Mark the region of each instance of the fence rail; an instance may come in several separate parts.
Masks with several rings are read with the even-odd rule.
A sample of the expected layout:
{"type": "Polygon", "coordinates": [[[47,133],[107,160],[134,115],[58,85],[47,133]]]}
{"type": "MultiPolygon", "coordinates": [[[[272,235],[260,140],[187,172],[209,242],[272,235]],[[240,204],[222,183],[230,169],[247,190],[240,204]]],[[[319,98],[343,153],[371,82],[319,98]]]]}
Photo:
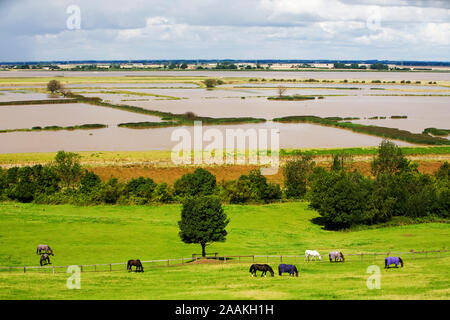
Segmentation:
{"type": "MultiPolygon", "coordinates": [[[[391,252],[384,253],[380,252],[353,253],[345,254],[345,262],[355,262],[374,261],[382,259],[389,256],[402,255],[402,259],[409,259],[413,260],[423,258],[439,258],[450,250],[432,250],[428,251],[391,252]]],[[[305,255],[222,255],[224,256],[215,255],[206,258],[216,260],[223,263],[296,263],[305,261],[305,255]]],[[[181,266],[186,264],[198,262],[202,257],[194,256],[195,257],[154,260],[140,260],[144,267],[156,268],[161,267],[181,266]]],[[[68,266],[57,266],[47,265],[45,266],[0,266],[0,272],[5,271],[22,271],[25,273],[34,271],[53,273],[66,273],[68,266]]],[[[82,272],[104,272],[123,271],[127,269],[127,262],[118,262],[120,263],[90,264],[77,265],[82,272]]],[[[322,258],[325,263],[328,259],[328,254],[322,258]]],[[[318,261],[308,261],[313,263],[318,261]]]]}

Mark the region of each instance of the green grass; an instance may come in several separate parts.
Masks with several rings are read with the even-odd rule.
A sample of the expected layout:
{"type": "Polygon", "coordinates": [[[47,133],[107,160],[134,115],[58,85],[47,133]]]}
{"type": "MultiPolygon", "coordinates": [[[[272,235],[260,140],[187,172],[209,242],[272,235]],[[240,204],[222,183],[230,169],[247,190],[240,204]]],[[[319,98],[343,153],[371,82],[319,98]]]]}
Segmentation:
{"type": "Polygon", "coordinates": [[[442,129],[431,127],[433,128],[427,128],[423,130],[424,135],[426,133],[431,134],[437,136],[446,136],[450,135],[450,129],[442,129]]]}
{"type": "MultiPolygon", "coordinates": [[[[381,256],[374,262],[382,268],[381,290],[368,290],[366,286],[366,268],[374,263],[371,259],[362,261],[352,258],[344,264],[331,264],[327,262],[304,263],[303,259],[282,261],[296,264],[301,272],[298,278],[281,277],[251,278],[248,271],[251,260],[241,263],[189,265],[158,268],[145,264],[144,274],[128,273],[124,270],[113,272],[82,273],[81,290],[67,290],[65,285],[68,274],[47,274],[35,272],[0,272],[0,299],[305,299],[450,299],[450,252],[439,258],[418,258],[414,260],[406,256],[404,269],[383,270],[381,256]]],[[[53,265],[89,264],[122,262],[137,258],[144,260],[190,257],[192,253],[199,253],[200,245],[182,243],[179,239],[177,223],[180,217],[180,205],[152,206],[105,206],[83,207],[4,203],[0,207],[0,266],[14,266],[37,265],[40,259],[35,253],[37,244],[48,243],[54,250],[53,265]]],[[[344,253],[377,252],[441,249],[450,245],[450,227],[442,222],[343,232],[321,230],[320,226],[311,223],[311,219],[318,216],[317,212],[307,209],[307,203],[296,202],[258,206],[225,205],[224,209],[231,221],[228,228],[227,242],[208,245],[207,251],[228,255],[267,254],[302,255],[305,249],[316,249],[323,254],[336,249],[341,249],[344,253]]],[[[270,258],[269,263],[276,268],[280,258],[270,258]]]]}
{"type": "MultiPolygon", "coordinates": [[[[81,157],[81,163],[88,164],[94,162],[114,163],[118,164],[126,162],[168,162],[171,158],[171,150],[152,150],[150,151],[83,151],[77,152],[81,157]]],[[[354,148],[334,148],[312,149],[280,149],[279,156],[291,156],[305,153],[317,156],[332,156],[336,154],[345,153],[357,156],[362,156],[375,155],[378,151],[378,147],[358,147],[354,148]]],[[[56,152],[38,152],[34,153],[24,153],[0,154],[0,165],[34,164],[39,163],[43,164],[48,163],[54,160],[56,152]]],[[[426,146],[424,147],[400,147],[404,155],[429,155],[431,160],[434,155],[445,155],[450,154],[450,146],[426,146]]]]}
{"type": "Polygon", "coordinates": [[[98,129],[107,128],[108,126],[104,124],[81,124],[83,125],[65,126],[67,127],[56,126],[56,125],[40,127],[41,126],[36,126],[30,129],[27,128],[23,129],[10,129],[0,130],[0,133],[22,132],[44,131],[57,131],[66,130],[70,131],[77,130],[85,130],[98,129]]]}
{"type": "Polygon", "coordinates": [[[313,100],[317,97],[314,96],[298,95],[293,95],[289,96],[274,96],[266,98],[269,100],[290,101],[298,101],[309,100],[313,100]]]}

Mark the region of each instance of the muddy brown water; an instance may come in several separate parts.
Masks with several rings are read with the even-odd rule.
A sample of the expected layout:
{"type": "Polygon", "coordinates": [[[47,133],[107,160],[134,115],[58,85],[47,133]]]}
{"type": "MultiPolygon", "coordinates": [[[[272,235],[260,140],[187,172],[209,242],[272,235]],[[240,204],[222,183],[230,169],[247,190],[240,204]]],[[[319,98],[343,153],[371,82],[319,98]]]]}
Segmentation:
{"type": "MultiPolygon", "coordinates": [[[[105,129],[47,132],[26,132],[4,133],[0,134],[0,153],[50,152],[55,152],[59,150],[74,151],[107,151],[160,150],[172,150],[181,140],[172,141],[171,136],[175,130],[187,130],[193,140],[193,127],[160,128],[156,129],[133,129],[110,127],[105,129]]],[[[251,129],[255,130],[264,129],[280,129],[279,142],[281,148],[325,148],[371,146],[378,146],[382,139],[377,137],[355,133],[345,130],[308,124],[283,124],[268,122],[269,123],[225,126],[203,126],[204,133],[209,129],[218,129],[223,135],[223,144],[226,145],[225,136],[227,129],[251,129]]],[[[411,144],[403,142],[396,142],[400,145],[406,146],[411,144]]],[[[204,148],[210,142],[203,142],[204,148]]],[[[270,137],[266,142],[270,145],[270,137]]]]}
{"type": "Polygon", "coordinates": [[[159,117],[150,116],[85,104],[51,104],[49,105],[28,105],[6,106],[0,106],[0,129],[18,129],[31,128],[35,126],[49,126],[53,125],[62,126],[66,126],[97,123],[113,126],[123,122],[160,121],[159,117]]]}

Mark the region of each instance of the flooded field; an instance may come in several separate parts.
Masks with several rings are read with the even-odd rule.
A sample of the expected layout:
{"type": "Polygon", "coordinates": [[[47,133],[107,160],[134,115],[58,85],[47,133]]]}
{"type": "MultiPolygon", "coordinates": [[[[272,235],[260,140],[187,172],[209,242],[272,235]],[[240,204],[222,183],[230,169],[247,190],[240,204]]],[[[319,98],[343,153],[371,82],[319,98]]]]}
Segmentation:
{"type": "MultiPolygon", "coordinates": [[[[213,126],[225,135],[226,129],[280,129],[279,139],[281,148],[324,148],[374,146],[380,144],[381,138],[340,129],[309,124],[282,124],[269,121],[278,117],[301,115],[313,115],[323,117],[359,117],[354,123],[403,129],[415,133],[420,133],[427,127],[450,129],[450,88],[444,85],[429,85],[424,81],[450,81],[450,73],[404,72],[266,72],[188,71],[160,72],[156,71],[140,72],[78,72],[15,71],[0,73],[0,77],[36,77],[37,83],[40,77],[61,76],[61,81],[68,77],[86,77],[86,83],[82,83],[82,78],[65,86],[72,91],[88,97],[98,97],[107,102],[178,114],[190,111],[199,116],[218,117],[250,117],[267,119],[267,123],[226,126],[222,125],[213,126]],[[305,79],[366,79],[368,83],[325,83],[321,82],[307,83],[254,82],[241,79],[250,77],[305,79]],[[271,96],[277,96],[279,85],[287,87],[285,95],[299,95],[324,96],[320,99],[297,101],[283,101],[267,100],[271,96]],[[200,80],[204,77],[228,77],[228,82],[211,90],[199,87],[199,83],[191,79],[196,76],[200,80]],[[411,84],[369,83],[376,79],[385,80],[410,80],[411,84]],[[139,76],[149,76],[158,78],[138,83],[127,80],[139,76]],[[408,117],[405,119],[389,119],[399,115],[408,117]],[[98,77],[94,83],[89,82],[90,77],[98,77]],[[387,117],[371,121],[370,117],[387,117]]],[[[117,124],[125,122],[162,122],[159,117],[81,103],[51,104],[0,106],[0,129],[15,129],[54,125],[65,126],[96,123],[109,125],[107,129],[46,132],[17,132],[0,134],[0,153],[57,151],[62,149],[70,151],[133,150],[170,150],[178,143],[170,140],[172,132],[180,127],[149,129],[134,129],[118,128],[117,124]]],[[[0,102],[51,99],[46,93],[40,93],[46,85],[30,85],[26,88],[16,83],[16,87],[4,85],[0,93],[0,102]]],[[[411,145],[405,142],[398,142],[399,145],[411,145]]],[[[192,127],[185,128],[192,133],[192,127]]]]}
{"type": "MultiPolygon", "coordinates": [[[[150,150],[172,150],[180,141],[171,139],[172,132],[177,129],[184,129],[189,131],[193,138],[193,127],[162,128],[156,129],[130,129],[114,127],[110,127],[105,129],[49,132],[20,132],[0,134],[0,153],[45,152],[55,152],[59,150],[72,151],[127,151],[150,150]]],[[[227,129],[232,130],[241,129],[245,130],[252,129],[256,130],[263,129],[280,129],[279,140],[281,148],[323,148],[346,147],[376,146],[381,142],[381,138],[351,132],[335,128],[324,127],[308,124],[281,124],[269,122],[262,124],[254,124],[227,126],[206,126],[202,128],[204,132],[209,129],[219,129],[224,137],[227,129]]],[[[398,140],[397,145],[406,146],[412,145],[398,140]]],[[[225,138],[222,142],[226,145],[225,138]]],[[[205,142],[204,147],[209,144],[205,142]]]]}
{"type": "Polygon", "coordinates": [[[123,122],[156,121],[160,121],[160,118],[156,117],[132,113],[123,111],[83,104],[53,104],[51,105],[28,105],[0,106],[0,129],[14,129],[31,128],[34,126],[50,126],[54,125],[61,126],[66,126],[97,123],[113,126],[123,122]]]}

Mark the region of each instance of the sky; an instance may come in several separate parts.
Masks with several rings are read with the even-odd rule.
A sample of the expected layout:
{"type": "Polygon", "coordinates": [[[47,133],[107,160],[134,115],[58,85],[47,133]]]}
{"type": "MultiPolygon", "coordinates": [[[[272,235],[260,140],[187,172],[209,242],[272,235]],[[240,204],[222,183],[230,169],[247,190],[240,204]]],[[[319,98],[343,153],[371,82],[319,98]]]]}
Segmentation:
{"type": "Polygon", "coordinates": [[[0,62],[23,61],[110,60],[166,59],[269,59],[396,60],[450,61],[450,0],[211,0],[0,0],[0,35],[2,42],[0,49],[0,62]]]}

